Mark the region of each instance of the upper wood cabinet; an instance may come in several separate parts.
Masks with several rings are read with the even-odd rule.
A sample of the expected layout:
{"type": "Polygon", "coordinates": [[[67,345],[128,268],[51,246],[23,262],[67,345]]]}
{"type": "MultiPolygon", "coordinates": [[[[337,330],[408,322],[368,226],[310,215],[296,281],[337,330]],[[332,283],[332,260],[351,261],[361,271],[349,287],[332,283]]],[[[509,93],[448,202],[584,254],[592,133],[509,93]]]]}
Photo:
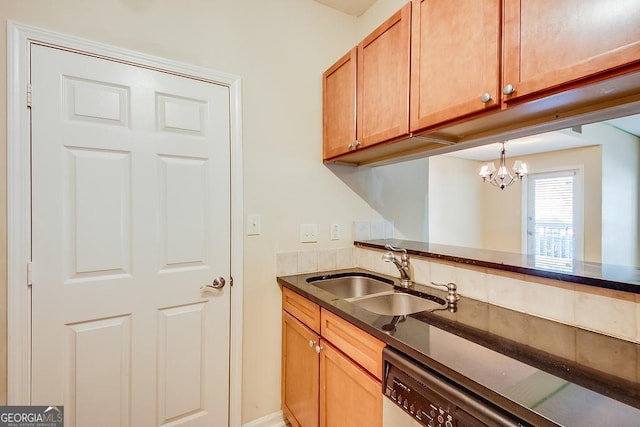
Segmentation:
{"type": "Polygon", "coordinates": [[[497,107],[500,103],[500,47],[501,0],[413,0],[412,54],[411,63],[411,130],[415,131],[440,123],[497,107]]]}
{"type": "Polygon", "coordinates": [[[348,152],[407,135],[409,131],[409,90],[410,54],[411,3],[407,3],[404,7],[388,19],[357,46],[339,60],[323,74],[323,158],[327,160],[348,152]]]}
{"type": "Polygon", "coordinates": [[[354,147],[357,138],[356,131],[356,95],[357,47],[352,50],[341,58],[323,74],[323,159],[331,158],[349,151],[349,149],[354,147]]]}
{"type": "Polygon", "coordinates": [[[389,163],[403,157],[412,158],[426,151],[453,145],[468,147],[573,126],[589,119],[587,115],[597,110],[635,102],[640,92],[640,0],[412,0],[325,74],[324,119],[324,162],[338,161],[356,165],[389,163]],[[342,73],[344,91],[340,90],[335,73],[348,69],[342,73]],[[350,124],[349,132],[342,132],[346,122],[350,124]],[[336,134],[347,135],[338,141],[336,134]]]}
{"type": "Polygon", "coordinates": [[[585,78],[595,79],[608,77],[617,71],[624,72],[626,66],[640,63],[640,1],[606,0],[538,0],[534,1],[504,0],[504,68],[503,89],[510,84],[515,92],[505,90],[505,102],[537,93],[566,89],[566,85],[583,85],[585,78]]]}
{"type": "Polygon", "coordinates": [[[358,141],[365,147],[409,134],[409,93],[410,71],[411,3],[407,4],[387,20],[358,45],[357,102],[357,127],[358,141]]]}

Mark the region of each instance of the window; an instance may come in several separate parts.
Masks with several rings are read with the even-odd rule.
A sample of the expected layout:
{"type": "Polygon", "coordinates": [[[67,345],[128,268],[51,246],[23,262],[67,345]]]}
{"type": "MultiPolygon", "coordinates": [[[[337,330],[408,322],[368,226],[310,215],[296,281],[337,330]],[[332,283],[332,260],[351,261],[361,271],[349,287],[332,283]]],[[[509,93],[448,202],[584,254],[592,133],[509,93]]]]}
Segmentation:
{"type": "Polygon", "coordinates": [[[563,271],[572,271],[574,259],[581,259],[582,250],[580,237],[581,233],[580,218],[575,214],[581,210],[575,208],[579,199],[577,171],[567,171],[539,174],[532,174],[528,175],[527,202],[527,223],[526,232],[527,254],[535,256],[535,265],[542,268],[563,271]]]}

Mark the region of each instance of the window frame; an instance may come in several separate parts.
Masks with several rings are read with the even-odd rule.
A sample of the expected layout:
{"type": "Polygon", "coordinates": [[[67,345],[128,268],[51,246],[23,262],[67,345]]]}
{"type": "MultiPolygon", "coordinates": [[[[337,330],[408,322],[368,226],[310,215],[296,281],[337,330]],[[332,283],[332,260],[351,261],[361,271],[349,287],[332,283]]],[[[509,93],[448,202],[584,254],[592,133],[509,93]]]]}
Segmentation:
{"type": "Polygon", "coordinates": [[[532,185],[534,180],[559,177],[573,175],[573,257],[572,261],[584,261],[584,167],[581,165],[549,169],[539,170],[530,173],[523,178],[522,205],[522,253],[529,255],[535,255],[531,251],[530,239],[533,239],[533,234],[529,235],[529,217],[535,215],[534,211],[530,213],[530,209],[534,207],[532,185]]]}

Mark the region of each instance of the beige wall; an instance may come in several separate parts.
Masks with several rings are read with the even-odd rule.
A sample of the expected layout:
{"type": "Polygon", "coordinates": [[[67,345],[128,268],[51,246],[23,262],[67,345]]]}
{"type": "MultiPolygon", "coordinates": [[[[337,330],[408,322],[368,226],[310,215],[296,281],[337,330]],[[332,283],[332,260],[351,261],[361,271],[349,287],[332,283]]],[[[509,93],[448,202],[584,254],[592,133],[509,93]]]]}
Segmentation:
{"type": "MultiPolygon", "coordinates": [[[[245,238],[243,398],[243,423],[280,410],[280,291],[274,280],[276,251],[351,246],[351,220],[379,218],[378,214],[339,178],[321,163],[321,73],[359,40],[363,31],[369,31],[394,10],[384,10],[395,2],[382,0],[380,10],[362,18],[364,23],[310,0],[188,0],[180,2],[168,0],[129,0],[107,1],[67,0],[3,0],[0,4],[0,74],[6,83],[6,21],[11,20],[188,63],[194,64],[241,76],[243,83],[244,181],[245,212],[262,214],[262,235],[245,238]],[[298,224],[310,222],[319,225],[319,242],[315,244],[298,243],[298,224]],[[330,223],[342,223],[343,237],[341,241],[329,241],[330,223]]],[[[0,269],[2,273],[0,288],[0,342],[6,343],[6,216],[3,208],[0,214],[0,269]]],[[[5,401],[6,348],[3,344],[0,360],[0,402],[5,401]]],[[[0,128],[6,129],[6,84],[0,84],[0,128]]],[[[6,176],[6,136],[0,136],[0,175],[6,176]]],[[[0,198],[6,206],[6,187],[1,185],[0,198]]]]}
{"type": "Polygon", "coordinates": [[[483,216],[482,183],[477,174],[479,169],[475,161],[440,155],[429,158],[429,180],[428,184],[429,200],[428,214],[429,242],[456,246],[473,247],[482,247],[482,220],[483,216]]]}
{"type": "MultiPolygon", "coordinates": [[[[564,150],[527,156],[518,156],[518,159],[526,163],[531,174],[554,171],[581,168],[583,172],[583,192],[588,196],[583,198],[584,207],[582,211],[585,231],[584,248],[584,261],[600,262],[601,255],[602,191],[602,162],[601,149],[598,145],[590,147],[564,150]]],[[[484,189],[485,216],[483,226],[485,233],[483,246],[487,249],[520,253],[522,246],[522,195],[524,182],[514,184],[510,187],[502,191],[490,186],[484,189]]]]}

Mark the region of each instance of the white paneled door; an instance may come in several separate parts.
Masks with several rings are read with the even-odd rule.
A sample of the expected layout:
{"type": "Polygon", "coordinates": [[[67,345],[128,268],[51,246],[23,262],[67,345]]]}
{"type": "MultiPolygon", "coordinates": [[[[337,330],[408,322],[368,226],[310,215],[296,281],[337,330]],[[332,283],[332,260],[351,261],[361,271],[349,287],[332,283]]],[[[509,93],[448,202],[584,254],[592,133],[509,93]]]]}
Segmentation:
{"type": "Polygon", "coordinates": [[[227,426],[229,404],[230,228],[230,111],[228,87],[45,46],[31,45],[32,128],[32,405],[64,405],[66,426],[227,426]],[[220,289],[200,288],[220,276],[228,283],[220,289]]]}

